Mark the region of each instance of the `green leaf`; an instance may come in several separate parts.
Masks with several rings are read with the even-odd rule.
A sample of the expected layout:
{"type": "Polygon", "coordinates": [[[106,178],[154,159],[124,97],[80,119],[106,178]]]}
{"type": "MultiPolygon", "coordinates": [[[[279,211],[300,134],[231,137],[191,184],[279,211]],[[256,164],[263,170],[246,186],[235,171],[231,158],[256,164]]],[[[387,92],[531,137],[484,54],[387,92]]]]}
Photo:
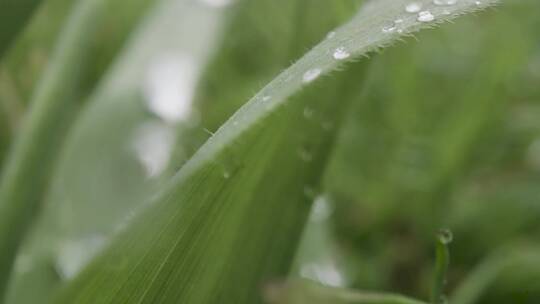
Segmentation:
{"type": "Polygon", "coordinates": [[[331,166],[325,177],[325,188],[337,204],[335,224],[342,250],[348,251],[361,270],[353,281],[354,287],[393,290],[408,290],[412,294],[425,294],[431,266],[425,257],[431,246],[431,234],[441,226],[451,227],[459,240],[454,246],[449,286],[459,280],[459,274],[466,272],[487,252],[519,235],[531,235],[537,230],[538,214],[534,206],[537,184],[536,172],[524,173],[531,170],[531,165],[524,162],[528,148],[537,135],[536,130],[514,130],[528,121],[515,115],[517,111],[538,122],[529,106],[538,100],[538,90],[528,84],[538,82],[527,77],[527,70],[537,51],[537,45],[528,37],[535,36],[537,19],[529,4],[507,2],[502,10],[493,10],[479,16],[470,16],[435,31],[424,31],[416,37],[422,43],[406,44],[384,51],[384,55],[374,58],[369,72],[370,78],[363,101],[354,105],[336,147],[331,166]],[[501,37],[505,37],[507,43],[500,45],[501,37]],[[403,235],[395,231],[408,231],[403,235]]]}
{"type": "MultiPolygon", "coordinates": [[[[205,63],[221,30],[224,11],[205,5],[194,5],[188,1],[159,1],[133,32],[128,42],[114,63],[89,98],[88,105],[82,112],[68,135],[43,205],[44,209],[18,254],[17,260],[23,260],[26,267],[16,267],[8,292],[7,304],[33,304],[38,299],[44,299],[73,277],[132,214],[136,213],[142,203],[154,194],[163,177],[157,171],[149,173],[134,145],[146,130],[173,133],[173,126],[167,124],[148,112],[144,102],[144,91],[150,72],[156,63],[161,66],[162,59],[190,58],[198,69],[205,63]],[[199,28],[197,41],[192,41],[189,29],[195,27],[199,28]],[[45,273],[50,268],[58,272],[58,277],[52,278],[45,273]],[[35,288],[31,297],[27,289],[46,284],[49,288],[35,288]],[[53,279],[53,282],[42,280],[53,279]]],[[[122,23],[133,23],[129,17],[132,13],[124,12],[122,16],[115,13],[107,16],[118,19],[106,21],[109,35],[113,29],[130,28],[122,23]]],[[[130,10],[148,2],[120,1],[108,2],[110,13],[129,3],[130,10]]],[[[110,47],[109,40],[113,38],[100,36],[100,42],[110,47]]]]}
{"type": "Polygon", "coordinates": [[[42,1],[40,0],[0,0],[0,59],[10,45],[12,41],[25,25],[32,14],[42,1]]]}
{"type": "Polygon", "coordinates": [[[28,105],[34,93],[38,83],[47,66],[49,60],[52,56],[55,43],[58,39],[61,29],[77,1],[63,0],[47,0],[42,3],[26,27],[17,37],[3,57],[0,63],[1,75],[0,81],[3,87],[0,91],[0,99],[4,103],[18,107],[17,111],[12,119],[16,120],[21,118],[21,114],[28,105]]]}
{"type": "MultiPolygon", "coordinates": [[[[268,280],[286,273],[310,206],[312,192],[318,186],[333,139],[348,103],[360,94],[360,89],[345,90],[361,80],[363,65],[358,65],[323,82],[315,80],[341,66],[342,61],[334,59],[334,51],[344,48],[336,57],[343,58],[347,52],[352,59],[391,43],[403,35],[434,24],[417,21],[417,15],[404,12],[405,1],[371,1],[353,20],[338,29],[333,37],[322,42],[264,88],[224,124],[179,171],[139,217],[135,218],[125,231],[112,240],[110,246],[65,289],[59,295],[56,303],[224,303],[251,303],[260,301],[259,288],[268,280]],[[401,31],[387,33],[383,29],[396,18],[403,18],[401,31]],[[333,123],[334,129],[324,131],[323,122],[333,123]]],[[[455,15],[491,5],[496,1],[484,1],[479,5],[472,1],[462,1],[451,7],[435,7],[431,1],[423,1],[425,7],[430,9],[437,21],[447,20],[455,15]]]]}

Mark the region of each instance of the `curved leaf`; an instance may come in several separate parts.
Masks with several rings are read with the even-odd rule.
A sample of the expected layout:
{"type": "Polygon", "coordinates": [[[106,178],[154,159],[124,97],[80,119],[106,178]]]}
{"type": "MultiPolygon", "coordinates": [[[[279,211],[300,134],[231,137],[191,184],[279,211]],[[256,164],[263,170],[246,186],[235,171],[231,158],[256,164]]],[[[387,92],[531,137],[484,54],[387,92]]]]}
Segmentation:
{"type": "Polygon", "coordinates": [[[172,179],[141,215],[133,220],[127,228],[113,240],[110,246],[65,289],[58,296],[56,303],[252,303],[260,301],[259,289],[268,280],[286,273],[327,159],[333,139],[348,103],[360,94],[360,90],[346,90],[351,84],[360,82],[363,69],[360,64],[323,82],[316,79],[341,66],[344,59],[352,59],[389,44],[404,35],[463,13],[492,5],[495,1],[462,1],[452,6],[436,6],[430,1],[421,1],[430,16],[407,13],[404,8],[407,1],[370,1],[359,14],[276,78],[228,120],[198,151],[172,179]],[[280,167],[288,167],[285,174],[280,167]]]}

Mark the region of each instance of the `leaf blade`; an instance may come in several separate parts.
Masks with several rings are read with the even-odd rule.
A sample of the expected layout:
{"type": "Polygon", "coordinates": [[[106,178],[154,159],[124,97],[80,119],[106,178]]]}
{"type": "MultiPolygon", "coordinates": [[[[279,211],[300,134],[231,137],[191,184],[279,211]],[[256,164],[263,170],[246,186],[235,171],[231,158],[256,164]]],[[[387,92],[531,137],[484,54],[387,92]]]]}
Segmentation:
{"type": "MultiPolygon", "coordinates": [[[[336,69],[341,64],[332,58],[332,51],[346,43],[353,55],[362,55],[400,37],[380,35],[380,30],[388,20],[388,15],[373,19],[374,6],[369,6],[350,22],[337,31],[336,40],[326,40],[269,84],[220,128],[171,181],[141,217],[132,222],[129,229],[115,239],[110,247],[59,295],[57,303],[116,303],[121,301],[139,303],[174,303],[181,301],[192,303],[220,303],[227,300],[236,303],[260,301],[257,286],[273,276],[284,274],[290,261],[294,245],[308,212],[309,199],[303,193],[306,187],[317,185],[329,152],[329,147],[337,128],[325,135],[321,135],[321,124],[306,122],[304,111],[306,107],[314,107],[316,113],[325,113],[332,122],[338,123],[347,103],[360,92],[343,90],[345,96],[333,95],[331,90],[318,90],[321,81],[312,82],[318,76],[336,69]],[[237,261],[239,255],[249,263],[248,267],[234,267],[232,261],[237,261]],[[276,164],[292,169],[284,178],[276,168],[276,164]],[[336,106],[330,101],[342,98],[344,106],[336,106]],[[232,175],[227,178],[227,167],[231,167],[232,175]],[[240,159],[244,164],[233,164],[240,159]],[[366,26],[365,32],[357,29],[366,26]],[[129,257],[124,254],[128,247],[129,257]],[[290,134],[291,130],[300,135],[290,134]]],[[[357,80],[363,69],[357,67],[348,73],[343,73],[325,83],[335,90],[341,83],[357,80]]],[[[402,16],[402,2],[380,1],[397,6],[392,17],[402,16]]],[[[410,31],[427,26],[410,20],[406,25],[410,31]]],[[[476,8],[470,3],[465,7],[456,7],[456,13],[476,8]]]]}

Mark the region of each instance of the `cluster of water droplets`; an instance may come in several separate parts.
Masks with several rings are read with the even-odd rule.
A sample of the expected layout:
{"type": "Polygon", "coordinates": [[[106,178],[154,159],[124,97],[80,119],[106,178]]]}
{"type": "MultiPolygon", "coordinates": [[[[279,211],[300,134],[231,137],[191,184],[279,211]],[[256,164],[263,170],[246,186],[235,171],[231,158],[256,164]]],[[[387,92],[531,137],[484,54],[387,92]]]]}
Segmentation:
{"type": "MultiPolygon", "coordinates": [[[[390,21],[383,25],[382,32],[386,34],[395,33],[400,34],[404,33],[407,27],[412,22],[429,23],[435,21],[438,15],[450,15],[451,11],[449,7],[457,5],[461,2],[466,1],[477,5],[481,5],[483,1],[459,0],[432,0],[431,5],[421,1],[411,1],[404,6],[405,13],[394,20],[390,21]]],[[[300,78],[302,83],[308,84],[316,80],[322,75],[324,70],[320,67],[312,67],[304,71],[300,78]]],[[[352,51],[344,45],[333,48],[329,53],[333,59],[339,61],[347,59],[352,56],[352,51]]],[[[300,149],[298,153],[301,159],[306,162],[311,161],[311,155],[304,149],[300,149]]],[[[271,107],[271,95],[262,95],[259,99],[260,102],[267,104],[267,107],[271,107]]],[[[338,33],[333,30],[327,34],[326,39],[330,40],[335,39],[338,33]]],[[[304,109],[304,117],[309,120],[313,114],[310,108],[304,109]]],[[[333,125],[330,122],[321,124],[324,130],[331,130],[333,125]]],[[[281,80],[288,83],[294,77],[294,73],[281,80]]]]}
{"type": "MultiPolygon", "coordinates": [[[[423,23],[427,23],[432,22],[436,20],[436,14],[432,11],[425,7],[423,3],[419,1],[414,1],[406,4],[404,8],[405,12],[409,14],[415,14],[416,21],[423,23]]],[[[383,26],[382,32],[387,33],[403,33],[404,29],[400,27],[405,20],[399,18],[394,20],[383,26]]],[[[458,4],[458,2],[464,0],[432,0],[433,5],[440,7],[449,7],[458,4]]],[[[451,14],[449,10],[445,10],[441,12],[443,15],[447,15],[451,14]]],[[[477,5],[482,5],[481,1],[475,1],[474,3],[477,5]]]]}

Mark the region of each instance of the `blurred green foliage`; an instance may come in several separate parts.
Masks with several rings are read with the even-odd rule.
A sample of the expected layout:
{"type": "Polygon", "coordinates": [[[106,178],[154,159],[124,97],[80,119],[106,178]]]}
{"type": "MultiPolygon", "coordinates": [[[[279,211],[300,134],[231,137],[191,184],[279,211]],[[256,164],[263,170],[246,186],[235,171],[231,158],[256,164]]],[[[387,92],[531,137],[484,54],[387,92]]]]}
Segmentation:
{"type": "MultiPolygon", "coordinates": [[[[336,108],[344,101],[338,91],[362,94],[350,112],[333,152],[322,190],[331,202],[332,217],[323,221],[313,221],[308,225],[293,275],[306,276],[303,269],[331,262],[331,269],[341,278],[336,285],[363,290],[390,291],[427,299],[432,283],[433,259],[433,234],[443,226],[454,232],[448,290],[449,295],[480,265],[501,249],[516,244],[535,244],[540,234],[540,52],[540,4],[536,1],[508,1],[499,8],[417,35],[418,43],[408,40],[373,56],[366,80],[335,82],[301,96],[306,99],[333,98],[336,108]]],[[[136,127],[158,120],[144,108],[140,84],[144,79],[142,66],[163,49],[201,51],[189,47],[192,32],[170,32],[168,39],[181,41],[176,45],[153,41],[154,32],[144,33],[145,22],[132,31],[132,21],[147,3],[127,1],[110,1],[111,18],[97,25],[103,34],[92,50],[96,53],[84,96],[90,96],[91,104],[83,113],[63,152],[63,159],[46,199],[47,207],[27,240],[20,256],[32,256],[34,263],[29,272],[17,274],[8,298],[8,304],[35,303],[36,298],[47,299],[54,289],[71,278],[62,277],[62,254],[66,244],[93,236],[108,237],[127,216],[157,191],[159,185],[183,164],[214,131],[254,93],[324,36],[326,32],[353,13],[358,4],[350,1],[281,1],[279,8],[274,1],[245,1],[226,12],[227,23],[214,23],[217,40],[222,41],[219,54],[199,52],[204,69],[195,99],[201,125],[177,129],[178,146],[169,172],[150,180],[130,148],[136,127]],[[135,33],[117,62],[111,66],[112,59],[124,45],[120,34],[130,30],[135,33]],[[222,37],[222,26],[230,36],[222,37]]],[[[48,0],[0,65],[0,161],[16,132],[32,94],[46,66],[59,31],[71,9],[71,0],[48,0]]],[[[540,300],[540,271],[526,263],[502,271],[483,294],[477,304],[537,304],[540,300]]],[[[195,21],[185,14],[181,21],[157,23],[157,27],[189,27],[225,17],[212,14],[195,21]]],[[[298,300],[287,300],[288,304],[318,301],[293,284],[294,293],[299,292],[298,300]]],[[[319,279],[324,282],[324,271],[319,279]]]]}
{"type": "MultiPolygon", "coordinates": [[[[533,1],[509,1],[496,10],[480,16],[470,17],[432,32],[423,32],[416,37],[422,43],[410,43],[386,50],[374,59],[364,99],[351,114],[326,177],[326,188],[335,199],[336,212],[334,220],[335,234],[346,253],[358,263],[357,275],[350,285],[359,288],[393,290],[425,298],[429,290],[432,262],[432,235],[440,227],[450,227],[457,238],[452,246],[450,291],[482,260],[501,247],[518,239],[536,243],[540,230],[540,210],[538,153],[540,89],[539,82],[539,4],[533,1]]],[[[540,297],[524,285],[521,290],[508,293],[504,288],[490,288],[480,303],[537,303],[540,297]],[[531,294],[523,300],[516,301],[515,294],[531,294]]]]}

